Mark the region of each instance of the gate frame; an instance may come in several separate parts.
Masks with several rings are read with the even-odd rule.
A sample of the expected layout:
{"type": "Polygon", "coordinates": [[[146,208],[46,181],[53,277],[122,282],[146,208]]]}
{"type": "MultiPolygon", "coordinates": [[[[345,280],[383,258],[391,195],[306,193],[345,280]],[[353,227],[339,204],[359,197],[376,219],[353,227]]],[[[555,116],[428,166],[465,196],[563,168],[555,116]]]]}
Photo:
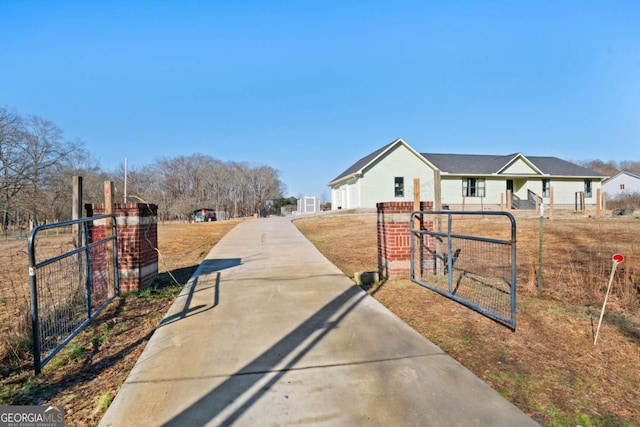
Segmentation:
{"type": "Polygon", "coordinates": [[[510,212],[504,211],[415,211],[410,214],[410,277],[411,281],[459,303],[510,329],[515,333],[516,327],[516,275],[517,271],[516,254],[516,219],[510,212]],[[453,292],[453,261],[451,239],[455,238],[479,241],[511,246],[511,267],[510,300],[511,320],[493,311],[480,306],[457,296],[453,292]],[[415,237],[422,239],[424,235],[445,238],[446,243],[448,292],[444,291],[437,287],[416,279],[415,270],[415,237]],[[508,218],[511,224],[511,240],[496,239],[467,235],[455,234],[451,233],[453,215],[486,216],[503,216],[508,218]],[[447,228],[446,232],[425,229],[423,223],[424,215],[447,215],[447,228]],[[420,229],[415,229],[413,219],[419,219],[420,229]]]}
{"type": "Polygon", "coordinates": [[[29,279],[30,289],[30,305],[32,329],[34,369],[36,375],[40,373],[42,368],[47,363],[63,348],[92,320],[110,303],[119,295],[117,243],[117,227],[115,214],[97,216],[77,219],[49,224],[44,224],[33,228],[28,238],[29,279]],[[37,282],[36,271],[40,268],[76,254],[84,253],[86,264],[85,268],[86,280],[85,290],[87,298],[87,318],[80,323],[67,337],[43,358],[41,352],[41,344],[37,282]],[[113,264],[114,294],[109,296],[100,306],[92,310],[91,289],[92,277],[90,273],[90,249],[109,242],[113,242],[112,246],[113,264]],[[35,250],[35,239],[38,232],[44,230],[76,225],[80,225],[82,231],[78,236],[78,240],[74,243],[78,246],[74,249],[36,263],[35,250]],[[112,218],[112,234],[94,242],[89,242],[89,234],[87,224],[100,220],[104,220],[112,218]]]}

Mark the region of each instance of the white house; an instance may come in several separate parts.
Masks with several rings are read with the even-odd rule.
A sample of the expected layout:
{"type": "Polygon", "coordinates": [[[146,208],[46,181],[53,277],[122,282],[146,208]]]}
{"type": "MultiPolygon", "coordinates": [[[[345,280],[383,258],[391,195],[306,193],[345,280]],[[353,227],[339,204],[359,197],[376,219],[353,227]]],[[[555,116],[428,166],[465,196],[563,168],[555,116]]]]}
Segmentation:
{"type": "Polygon", "coordinates": [[[622,195],[636,193],[640,193],[640,175],[628,172],[622,171],[602,183],[603,192],[607,194],[608,197],[613,198],[622,195]]]}
{"type": "Polygon", "coordinates": [[[412,201],[414,177],[420,179],[421,200],[434,200],[435,189],[434,180],[438,171],[440,176],[440,188],[442,204],[454,209],[464,206],[469,209],[495,209],[506,203],[507,194],[511,194],[513,207],[522,209],[535,207],[535,199],[549,203],[553,187],[554,206],[574,206],[576,201],[584,199],[585,206],[595,206],[596,195],[606,177],[584,167],[553,157],[524,156],[520,153],[505,155],[474,155],[419,153],[402,139],[398,139],[360,159],[330,182],[332,209],[375,208],[377,202],[400,201],[412,201]]]}

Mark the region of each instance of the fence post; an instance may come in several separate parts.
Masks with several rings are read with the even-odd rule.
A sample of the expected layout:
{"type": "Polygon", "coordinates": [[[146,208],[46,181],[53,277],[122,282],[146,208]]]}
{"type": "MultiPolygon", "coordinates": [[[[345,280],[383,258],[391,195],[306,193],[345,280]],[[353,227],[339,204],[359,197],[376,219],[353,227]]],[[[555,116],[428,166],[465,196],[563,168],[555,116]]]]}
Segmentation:
{"type": "MultiPolygon", "coordinates": [[[[421,265],[422,255],[422,246],[420,240],[420,236],[421,235],[417,234],[412,237],[415,251],[414,252],[414,260],[413,258],[414,265],[421,265]]],[[[413,205],[413,211],[415,212],[420,211],[420,178],[414,178],[413,205]]],[[[421,227],[422,220],[421,215],[413,218],[413,229],[420,229],[421,227]]],[[[415,267],[414,272],[415,274],[415,267]]]]}
{"type": "MultiPolygon", "coordinates": [[[[104,184],[105,210],[105,214],[109,215],[113,215],[114,211],[114,196],[113,181],[105,181],[104,184]]],[[[115,272],[109,269],[108,276],[108,296],[111,297],[116,294],[115,279],[115,272]]],[[[105,238],[113,237],[113,221],[112,217],[108,217],[105,222],[105,238]]],[[[113,245],[108,245],[107,250],[107,265],[114,265],[114,261],[115,253],[114,255],[113,245]]]]}
{"type": "MultiPolygon", "coordinates": [[[[83,204],[82,199],[83,186],[82,183],[82,176],[73,176],[73,183],[72,206],[72,219],[75,220],[80,218],[83,204]]],[[[77,248],[82,246],[84,244],[80,240],[81,233],[80,232],[80,224],[72,224],[72,235],[74,246],[77,248]]]]}
{"type": "Polygon", "coordinates": [[[539,225],[539,237],[538,260],[538,266],[537,283],[537,287],[539,293],[542,289],[542,283],[543,253],[543,236],[544,214],[544,204],[541,204],[540,210],[539,225]]]}

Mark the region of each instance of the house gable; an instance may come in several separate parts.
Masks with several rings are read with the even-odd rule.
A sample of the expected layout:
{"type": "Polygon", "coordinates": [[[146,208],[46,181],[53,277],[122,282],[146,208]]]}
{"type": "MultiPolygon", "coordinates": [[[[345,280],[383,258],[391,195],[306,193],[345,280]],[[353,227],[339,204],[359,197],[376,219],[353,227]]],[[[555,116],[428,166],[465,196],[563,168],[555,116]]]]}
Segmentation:
{"type": "Polygon", "coordinates": [[[399,138],[388,144],[360,159],[331,181],[328,185],[330,186],[334,186],[362,175],[365,170],[370,169],[390,152],[402,146],[408,150],[430,168],[434,170],[434,166],[429,163],[425,158],[402,139],[399,138]]]}
{"type": "Polygon", "coordinates": [[[542,173],[535,165],[524,156],[519,153],[513,157],[504,167],[497,171],[498,174],[505,175],[541,175],[542,173]]]}
{"type": "Polygon", "coordinates": [[[402,201],[411,200],[413,193],[414,178],[420,179],[422,183],[433,182],[433,178],[435,167],[409,145],[400,138],[391,143],[360,159],[328,184],[331,188],[332,208],[337,209],[364,208],[375,208],[377,202],[384,201],[402,201]]]}

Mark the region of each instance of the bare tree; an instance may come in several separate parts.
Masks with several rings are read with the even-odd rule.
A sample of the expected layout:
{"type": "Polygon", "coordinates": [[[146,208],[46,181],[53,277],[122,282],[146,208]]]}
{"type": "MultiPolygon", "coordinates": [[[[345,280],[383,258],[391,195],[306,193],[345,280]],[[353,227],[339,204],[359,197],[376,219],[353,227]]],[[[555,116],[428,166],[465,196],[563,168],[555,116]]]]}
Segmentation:
{"type": "Polygon", "coordinates": [[[637,161],[625,160],[620,162],[620,166],[619,169],[625,171],[633,173],[640,173],[640,161],[637,161]]]}
{"type": "Polygon", "coordinates": [[[89,203],[102,200],[104,196],[104,181],[109,179],[107,174],[101,170],[98,163],[85,148],[83,141],[77,141],[72,145],[76,148],[59,162],[51,166],[46,184],[45,196],[51,210],[45,214],[56,221],[71,219],[72,207],[73,176],[83,176],[83,196],[85,203],[89,203]]]}
{"type": "Polygon", "coordinates": [[[578,164],[592,170],[607,176],[612,176],[619,172],[618,167],[614,161],[605,162],[601,160],[596,159],[592,160],[580,162],[578,164]]]}
{"type": "MultiPolygon", "coordinates": [[[[2,228],[6,230],[12,211],[20,210],[28,213],[36,224],[47,218],[58,221],[70,218],[72,177],[76,175],[83,176],[84,200],[88,202],[103,199],[103,182],[110,179],[116,182],[116,192],[124,196],[124,173],[123,166],[112,173],[105,173],[80,140],[71,142],[64,139],[63,131],[52,122],[37,116],[22,117],[4,108],[0,108],[0,207],[2,228]]],[[[161,220],[184,218],[195,210],[204,207],[226,212],[235,217],[254,214],[265,205],[265,200],[281,198],[285,187],[279,179],[279,172],[268,165],[251,165],[245,162],[223,162],[209,155],[199,153],[191,155],[160,159],[149,165],[128,171],[128,199],[158,204],[161,220]]]]}
{"type": "Polygon", "coordinates": [[[273,199],[280,197],[280,189],[279,172],[270,166],[265,165],[261,165],[250,169],[246,173],[247,189],[253,204],[253,212],[257,212],[262,208],[266,208],[266,200],[273,199]]]}
{"type": "Polygon", "coordinates": [[[46,199],[44,192],[50,179],[55,172],[55,166],[59,165],[69,154],[75,150],[75,144],[63,140],[63,131],[52,122],[37,116],[30,116],[26,119],[24,155],[27,161],[26,175],[27,185],[27,190],[24,201],[25,207],[31,212],[34,223],[38,225],[40,216],[45,216],[49,207],[41,202],[46,199]]]}
{"type": "Polygon", "coordinates": [[[16,208],[15,204],[19,196],[25,185],[26,165],[24,157],[24,127],[23,120],[18,114],[0,106],[0,209],[2,209],[2,230],[7,230],[10,222],[10,213],[12,209],[16,208]]]}
{"type": "Polygon", "coordinates": [[[158,201],[161,219],[171,219],[184,218],[195,210],[204,207],[226,212],[235,217],[253,214],[264,205],[266,200],[280,197],[284,186],[279,180],[279,171],[265,165],[252,166],[246,163],[231,162],[226,163],[204,154],[194,154],[189,156],[181,156],[157,160],[155,164],[145,169],[145,174],[130,174],[129,188],[145,188],[148,199],[158,201]]]}

